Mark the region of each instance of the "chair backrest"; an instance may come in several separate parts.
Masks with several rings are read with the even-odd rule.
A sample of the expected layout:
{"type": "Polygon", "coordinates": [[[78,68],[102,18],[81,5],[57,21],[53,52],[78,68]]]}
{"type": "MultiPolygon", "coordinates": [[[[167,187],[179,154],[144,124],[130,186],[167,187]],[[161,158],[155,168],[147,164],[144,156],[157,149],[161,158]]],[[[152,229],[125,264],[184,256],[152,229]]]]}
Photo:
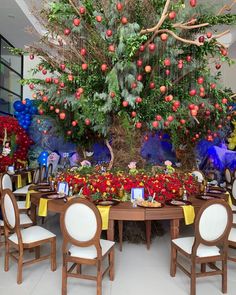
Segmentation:
{"type": "Polygon", "coordinates": [[[233,172],[233,176],[232,174],[233,179],[236,179],[236,168],[233,172]]]}
{"type": "Polygon", "coordinates": [[[47,169],[45,165],[42,165],[40,168],[40,182],[43,182],[45,180],[46,176],[46,169],[47,169]]]}
{"type": "Polygon", "coordinates": [[[97,248],[98,256],[101,255],[100,237],[102,229],[102,222],[99,210],[98,210],[94,204],[85,199],[77,198],[68,202],[66,206],[65,211],[61,214],[60,223],[62,233],[63,237],[63,244],[65,245],[68,243],[73,244],[80,247],[87,247],[93,245],[97,248]]]}
{"type": "Polygon", "coordinates": [[[224,172],[226,183],[231,184],[232,180],[232,176],[231,172],[229,168],[226,168],[224,172]]]}
{"type": "Polygon", "coordinates": [[[3,173],[1,177],[0,184],[1,190],[8,189],[10,189],[12,192],[13,188],[12,181],[10,175],[6,173],[3,173]]]}
{"type": "Polygon", "coordinates": [[[203,182],[204,180],[204,176],[202,172],[198,170],[194,170],[194,172],[193,170],[191,174],[195,177],[196,177],[198,182],[203,182]]]}
{"type": "Polygon", "coordinates": [[[8,231],[4,232],[8,235],[9,232],[16,232],[18,239],[19,243],[23,241],[22,240],[21,234],[19,228],[20,222],[19,215],[19,211],[15,197],[11,190],[7,189],[6,189],[2,191],[1,205],[3,218],[4,222],[4,225],[8,231]]]}
{"type": "Polygon", "coordinates": [[[228,236],[232,225],[233,218],[232,211],[228,204],[223,200],[218,199],[216,200],[210,200],[205,203],[200,209],[196,217],[195,222],[195,241],[193,247],[193,251],[196,251],[199,244],[204,244],[209,246],[220,245],[227,247],[228,240],[228,236]]]}
{"type": "Polygon", "coordinates": [[[38,168],[34,171],[33,180],[34,185],[35,184],[39,183],[40,179],[40,168],[38,168]]]}
{"type": "Polygon", "coordinates": [[[48,178],[52,176],[53,170],[53,166],[51,162],[48,166],[47,171],[47,177],[46,177],[48,181],[48,178]]]}
{"type": "Polygon", "coordinates": [[[231,195],[235,204],[236,201],[236,179],[234,179],[232,185],[232,191],[231,195]]]}

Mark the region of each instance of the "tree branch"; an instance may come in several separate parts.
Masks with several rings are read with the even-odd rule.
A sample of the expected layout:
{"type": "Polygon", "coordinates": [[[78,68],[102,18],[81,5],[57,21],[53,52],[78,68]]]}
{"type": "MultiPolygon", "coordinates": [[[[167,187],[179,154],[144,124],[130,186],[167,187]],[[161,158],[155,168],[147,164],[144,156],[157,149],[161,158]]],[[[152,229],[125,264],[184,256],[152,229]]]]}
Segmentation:
{"type": "Polygon", "coordinates": [[[220,15],[226,11],[231,11],[232,7],[236,4],[236,0],[234,0],[230,5],[226,4],[218,11],[217,15],[220,15]]]}
{"type": "Polygon", "coordinates": [[[145,34],[153,32],[160,30],[159,29],[162,25],[168,15],[167,12],[170,4],[170,0],[167,0],[164,8],[160,19],[159,21],[154,27],[146,29],[142,29],[140,33],[141,34],[145,34]]]}
{"type": "Polygon", "coordinates": [[[197,40],[191,40],[182,38],[177,35],[172,31],[168,29],[161,29],[163,30],[159,30],[158,33],[167,33],[171,35],[176,39],[184,43],[191,44],[199,46],[201,46],[204,44],[202,43],[197,40]]]}
{"type": "Polygon", "coordinates": [[[209,25],[209,23],[205,23],[196,25],[188,25],[180,23],[177,23],[173,25],[174,28],[187,29],[187,30],[199,28],[204,27],[209,25]]]}

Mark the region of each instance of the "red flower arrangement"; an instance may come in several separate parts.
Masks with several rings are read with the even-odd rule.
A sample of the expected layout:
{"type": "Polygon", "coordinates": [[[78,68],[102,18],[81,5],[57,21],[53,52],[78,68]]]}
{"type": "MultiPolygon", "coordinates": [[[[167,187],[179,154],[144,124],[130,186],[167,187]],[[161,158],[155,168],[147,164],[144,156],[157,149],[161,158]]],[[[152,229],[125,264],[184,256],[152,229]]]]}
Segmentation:
{"type": "Polygon", "coordinates": [[[4,156],[0,153],[0,172],[1,172],[5,171],[7,166],[17,163],[17,160],[24,161],[26,161],[29,147],[33,144],[33,142],[28,135],[24,129],[20,126],[18,122],[14,117],[8,116],[0,116],[0,142],[2,142],[3,144],[5,129],[7,133],[8,140],[14,137],[14,142],[15,146],[10,148],[14,151],[8,155],[4,156]]]}
{"type": "Polygon", "coordinates": [[[145,197],[152,196],[155,192],[156,196],[155,199],[160,201],[163,200],[168,200],[180,197],[180,189],[185,188],[189,196],[197,193],[199,189],[199,185],[193,177],[192,175],[186,174],[181,174],[181,178],[178,173],[169,174],[162,174],[150,175],[143,173],[139,173],[134,176],[124,172],[114,173],[108,172],[101,174],[95,173],[84,175],[72,172],[66,172],[68,173],[63,173],[55,180],[60,181],[67,181],[70,187],[71,185],[76,193],[83,187],[83,195],[89,198],[93,198],[94,196],[98,196],[109,199],[120,197],[121,190],[129,194],[130,194],[132,188],[138,188],[143,187],[145,192],[145,197]]]}

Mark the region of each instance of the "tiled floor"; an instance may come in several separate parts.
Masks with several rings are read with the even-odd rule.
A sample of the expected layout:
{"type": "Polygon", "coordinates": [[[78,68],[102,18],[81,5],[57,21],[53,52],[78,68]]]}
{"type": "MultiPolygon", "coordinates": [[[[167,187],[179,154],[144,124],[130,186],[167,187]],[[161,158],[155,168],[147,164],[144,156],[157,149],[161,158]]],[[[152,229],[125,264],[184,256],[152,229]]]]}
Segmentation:
{"type": "MultiPolygon", "coordinates": [[[[167,233],[161,237],[156,237],[152,242],[151,248],[148,252],[144,244],[136,244],[124,243],[123,248],[123,252],[119,252],[118,247],[116,247],[115,266],[115,280],[111,283],[107,274],[103,280],[103,295],[151,295],[155,294],[164,295],[188,295],[190,286],[188,277],[178,270],[175,278],[170,277],[169,273],[170,253],[170,238],[168,231],[167,223],[163,224],[167,229],[167,233]]],[[[25,267],[23,273],[23,283],[17,286],[16,279],[16,263],[12,261],[9,272],[4,272],[3,267],[4,263],[3,254],[3,248],[0,249],[0,295],[61,295],[61,241],[58,216],[54,216],[49,218],[45,224],[46,227],[56,233],[58,238],[57,249],[57,259],[58,267],[56,272],[51,272],[49,262],[45,261],[31,266],[25,267]]],[[[91,281],[81,280],[72,278],[68,280],[68,295],[96,295],[96,287],[95,282],[91,281]]],[[[207,294],[216,295],[221,294],[221,278],[218,276],[202,278],[197,280],[197,295],[207,294]]],[[[228,295],[236,295],[236,263],[229,262],[228,267],[228,295]]],[[[186,229],[183,230],[186,235],[186,229]]],[[[187,232],[191,231],[188,228],[187,232]]]]}

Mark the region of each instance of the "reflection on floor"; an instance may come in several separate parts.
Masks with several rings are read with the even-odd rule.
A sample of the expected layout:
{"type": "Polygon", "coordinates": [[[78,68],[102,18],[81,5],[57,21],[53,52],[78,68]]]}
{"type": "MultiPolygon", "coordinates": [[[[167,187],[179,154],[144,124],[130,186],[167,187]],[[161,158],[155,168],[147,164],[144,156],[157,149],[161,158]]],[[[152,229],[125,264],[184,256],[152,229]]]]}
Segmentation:
{"type": "MultiPolygon", "coordinates": [[[[170,277],[169,273],[170,255],[170,239],[168,227],[168,223],[164,221],[163,225],[167,232],[164,236],[153,239],[151,249],[147,250],[145,244],[132,244],[125,242],[123,246],[123,252],[119,252],[118,247],[116,245],[115,268],[115,280],[111,283],[107,274],[103,280],[103,295],[151,295],[155,294],[164,295],[188,295],[190,286],[188,277],[178,270],[175,278],[170,277]]],[[[61,295],[61,239],[58,216],[51,216],[46,219],[45,227],[57,234],[57,259],[58,267],[56,272],[51,272],[49,261],[44,261],[40,263],[24,268],[23,273],[23,283],[17,286],[16,279],[17,264],[11,260],[9,272],[4,272],[3,246],[0,249],[0,295],[61,295]]],[[[68,281],[68,295],[96,295],[96,287],[95,282],[71,278],[68,281]]],[[[219,275],[213,277],[199,278],[197,281],[197,295],[207,294],[216,295],[221,294],[221,279],[219,275]]],[[[228,295],[236,295],[236,263],[228,262],[228,295]]],[[[193,229],[182,226],[182,232],[187,235],[193,229]]],[[[49,250],[46,247],[42,252],[49,250]]],[[[83,271],[91,271],[84,268],[83,271]]]]}

